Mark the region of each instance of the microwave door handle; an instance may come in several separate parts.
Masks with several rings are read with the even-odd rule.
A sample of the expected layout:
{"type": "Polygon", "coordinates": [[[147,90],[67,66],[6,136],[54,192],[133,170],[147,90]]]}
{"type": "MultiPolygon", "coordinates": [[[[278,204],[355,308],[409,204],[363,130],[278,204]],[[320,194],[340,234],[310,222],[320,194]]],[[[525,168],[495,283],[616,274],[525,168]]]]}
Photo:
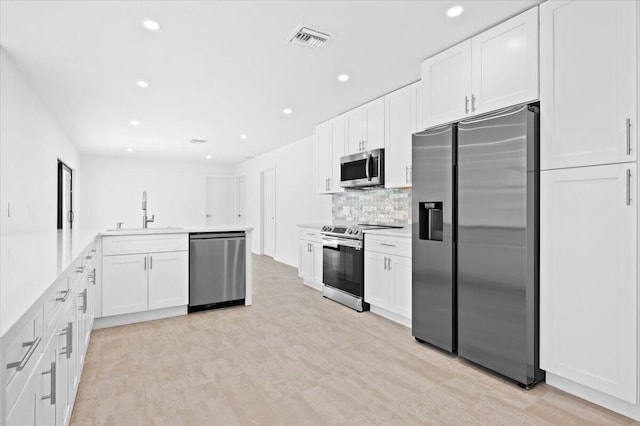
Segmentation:
{"type": "Polygon", "coordinates": [[[367,157],[366,164],[365,169],[366,167],[366,176],[368,181],[371,181],[370,168],[370,163],[371,155],[368,155],[367,157]]]}

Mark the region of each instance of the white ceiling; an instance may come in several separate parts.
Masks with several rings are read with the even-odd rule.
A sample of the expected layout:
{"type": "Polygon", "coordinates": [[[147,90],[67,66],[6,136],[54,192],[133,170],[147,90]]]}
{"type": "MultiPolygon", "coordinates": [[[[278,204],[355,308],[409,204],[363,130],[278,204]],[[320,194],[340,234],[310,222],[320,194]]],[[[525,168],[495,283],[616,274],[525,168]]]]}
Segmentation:
{"type": "Polygon", "coordinates": [[[204,160],[205,154],[211,154],[215,163],[234,163],[311,135],[315,124],[418,79],[421,60],[537,4],[541,1],[273,1],[223,2],[203,1],[1,1],[0,6],[0,43],[64,128],[75,145],[84,153],[204,160]],[[286,39],[299,23],[333,35],[333,39],[320,51],[309,51],[287,44],[286,39]],[[462,4],[466,11],[458,18],[446,18],[446,9],[455,4],[462,4]],[[142,21],[148,17],[159,22],[162,30],[153,33],[143,28],[142,21]],[[192,138],[209,140],[202,147],[187,143],[192,138]],[[336,76],[345,72],[352,78],[344,84],[337,81],[336,76]],[[142,90],[135,85],[138,80],[148,81],[149,87],[142,90]],[[294,113],[286,117],[281,111],[288,106],[294,113]],[[141,122],[136,128],[128,123],[134,119],[141,122]],[[238,137],[247,133],[247,141],[238,137]]]}

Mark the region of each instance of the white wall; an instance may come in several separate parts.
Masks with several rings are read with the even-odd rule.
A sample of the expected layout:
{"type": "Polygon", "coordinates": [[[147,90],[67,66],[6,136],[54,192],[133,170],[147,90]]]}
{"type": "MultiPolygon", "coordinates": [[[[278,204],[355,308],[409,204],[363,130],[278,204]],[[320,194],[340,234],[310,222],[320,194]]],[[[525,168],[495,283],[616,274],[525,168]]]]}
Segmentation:
{"type": "Polygon", "coordinates": [[[124,227],[142,227],[142,192],[146,189],[148,196],[148,215],[155,214],[155,221],[152,226],[175,226],[204,225],[206,210],[206,176],[233,176],[233,166],[219,166],[202,163],[161,160],[98,156],[82,156],[83,171],[80,181],[80,191],[83,196],[79,198],[76,217],[84,224],[102,229],[115,228],[117,222],[124,222],[124,227]]]}
{"type": "Polygon", "coordinates": [[[57,160],[61,159],[74,170],[79,167],[79,156],[77,151],[45,105],[22,76],[4,50],[0,48],[0,235],[9,233],[57,229],[57,160]],[[8,206],[9,202],[11,206],[11,217],[8,217],[8,206]]]}
{"type": "Polygon", "coordinates": [[[275,167],[276,183],[276,235],[275,260],[298,267],[298,251],[299,233],[296,225],[302,223],[331,223],[331,195],[316,195],[315,137],[312,136],[246,161],[236,166],[235,176],[246,176],[247,210],[246,224],[255,228],[253,242],[253,251],[259,254],[261,245],[260,203],[261,199],[260,186],[260,171],[275,167]]]}

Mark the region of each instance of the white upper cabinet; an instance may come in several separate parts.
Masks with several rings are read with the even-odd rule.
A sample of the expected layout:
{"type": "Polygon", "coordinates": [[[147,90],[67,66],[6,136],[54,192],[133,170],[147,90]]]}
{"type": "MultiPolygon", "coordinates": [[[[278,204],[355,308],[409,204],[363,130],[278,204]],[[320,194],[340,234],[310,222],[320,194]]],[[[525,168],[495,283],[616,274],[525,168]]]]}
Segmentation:
{"type": "Polygon", "coordinates": [[[505,107],[538,99],[538,7],[529,10],[472,38],[472,78],[471,113],[478,114],[505,107]]]}
{"type": "Polygon", "coordinates": [[[371,150],[385,147],[385,101],[383,96],[348,112],[344,114],[345,126],[345,155],[352,154],[367,150],[371,150]]]}
{"type": "Polygon", "coordinates": [[[389,94],[384,97],[385,105],[384,109],[385,113],[386,146],[385,153],[385,187],[390,188],[407,187],[411,186],[410,179],[412,147],[412,90],[410,86],[406,86],[389,94]]]}
{"type": "Polygon", "coordinates": [[[421,77],[424,87],[425,129],[436,125],[453,121],[463,118],[469,114],[472,88],[471,61],[471,40],[467,40],[422,62],[421,67],[421,77]]]}
{"type": "Polygon", "coordinates": [[[411,134],[416,133],[426,129],[425,124],[425,112],[424,103],[425,99],[424,90],[424,85],[422,81],[417,81],[409,86],[411,93],[411,134]]]}
{"type": "Polygon", "coordinates": [[[316,151],[317,173],[317,193],[332,193],[344,191],[340,184],[340,157],[344,156],[345,142],[345,116],[341,115],[333,119],[320,124],[316,128],[316,151]]]}
{"type": "Polygon", "coordinates": [[[317,193],[330,193],[330,180],[332,176],[332,137],[330,120],[316,126],[316,157],[317,193]]]}
{"type": "Polygon", "coordinates": [[[637,172],[635,163],[620,164],[541,171],[541,214],[540,285],[540,367],[549,372],[633,404],[637,399],[638,360],[637,283],[637,172]]]}
{"type": "Polygon", "coordinates": [[[538,99],[538,7],[529,10],[476,36],[423,61],[421,68],[421,76],[424,87],[425,128],[459,120],[468,116],[538,99]]]}
{"type": "Polygon", "coordinates": [[[345,148],[345,118],[343,114],[330,121],[331,125],[332,144],[331,167],[332,168],[329,187],[332,193],[345,191],[340,185],[340,174],[341,170],[340,165],[340,158],[344,156],[345,148]]]}
{"type": "Polygon", "coordinates": [[[637,31],[638,1],[550,1],[540,5],[541,169],[549,169],[637,161],[638,114],[637,107],[637,68],[638,52],[637,31]]]}

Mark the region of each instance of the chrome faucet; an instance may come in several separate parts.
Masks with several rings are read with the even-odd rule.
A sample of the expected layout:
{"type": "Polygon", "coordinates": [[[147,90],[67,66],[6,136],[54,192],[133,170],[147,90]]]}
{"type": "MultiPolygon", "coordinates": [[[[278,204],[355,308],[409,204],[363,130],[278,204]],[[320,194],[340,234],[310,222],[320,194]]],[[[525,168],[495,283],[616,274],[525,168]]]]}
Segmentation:
{"type": "Polygon", "coordinates": [[[148,228],[148,223],[150,223],[154,222],[155,216],[156,215],[152,215],[151,218],[148,218],[147,213],[147,192],[143,191],[142,209],[143,211],[143,228],[146,229],[148,228]]]}

